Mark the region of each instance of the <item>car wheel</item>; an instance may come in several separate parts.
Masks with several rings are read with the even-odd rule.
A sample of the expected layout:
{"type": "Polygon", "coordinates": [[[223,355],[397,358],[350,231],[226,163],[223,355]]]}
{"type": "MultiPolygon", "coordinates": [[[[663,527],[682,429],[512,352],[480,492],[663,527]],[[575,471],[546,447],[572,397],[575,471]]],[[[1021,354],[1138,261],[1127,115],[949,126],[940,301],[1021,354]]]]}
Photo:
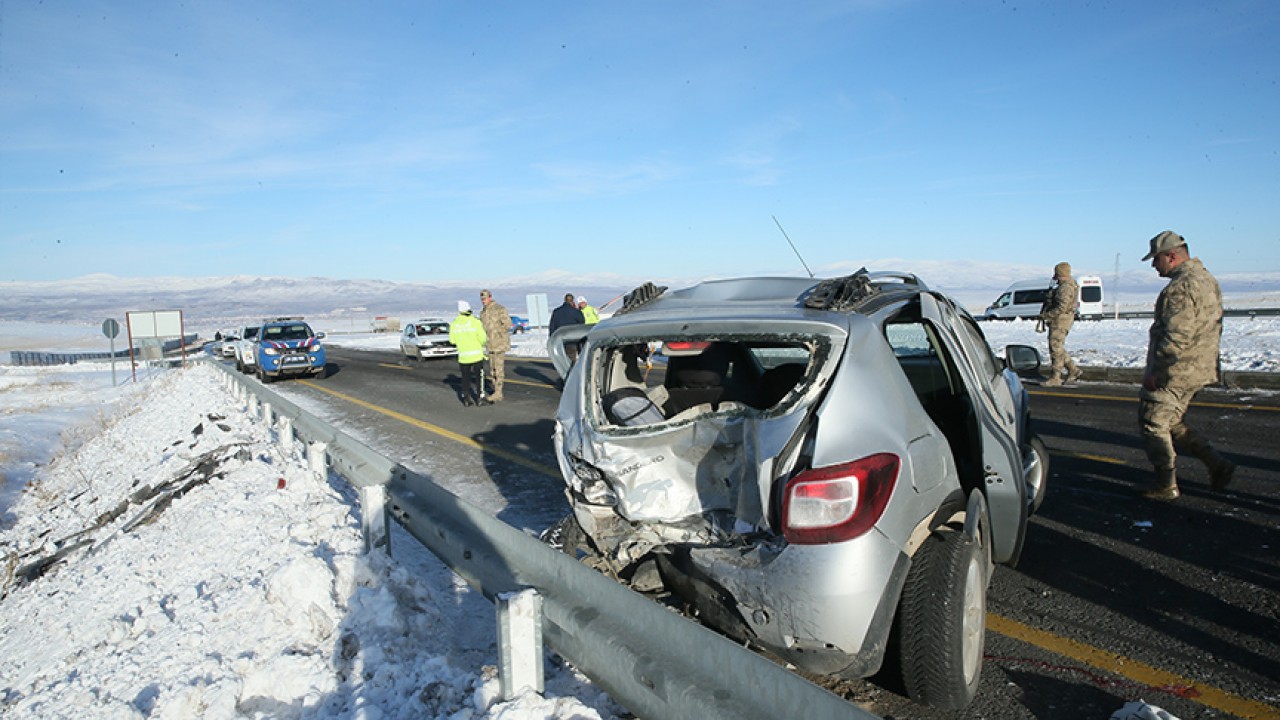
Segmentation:
{"type": "Polygon", "coordinates": [[[313,373],[311,377],[316,380],[322,379],[327,376],[327,365],[326,365],[313,373]]]}
{"type": "Polygon", "coordinates": [[[1050,468],[1050,459],[1047,447],[1039,436],[1033,435],[1024,450],[1024,464],[1028,485],[1028,503],[1031,513],[1037,512],[1043,502],[1046,494],[1050,468]]]}
{"type": "Polygon", "coordinates": [[[987,577],[982,543],[968,539],[963,533],[953,529],[943,529],[928,538],[915,555],[905,584],[897,618],[899,644],[897,651],[906,694],[915,701],[942,709],[962,709],[976,695],[984,653],[987,577]]]}
{"type": "Polygon", "coordinates": [[[257,374],[258,379],[264,384],[268,384],[273,381],[270,375],[269,375],[259,366],[257,374]]]}

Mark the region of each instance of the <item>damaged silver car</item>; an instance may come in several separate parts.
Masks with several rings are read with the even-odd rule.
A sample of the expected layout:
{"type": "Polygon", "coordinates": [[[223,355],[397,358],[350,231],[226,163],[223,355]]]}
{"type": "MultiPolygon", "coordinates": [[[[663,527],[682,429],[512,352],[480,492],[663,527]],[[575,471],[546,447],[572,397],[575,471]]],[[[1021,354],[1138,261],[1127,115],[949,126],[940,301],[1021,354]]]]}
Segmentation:
{"type": "Polygon", "coordinates": [[[565,383],[555,423],[555,446],[573,513],[544,536],[638,590],[676,597],[705,624],[808,672],[854,679],[890,671],[912,699],[942,708],[963,708],[976,693],[983,655],[987,589],[993,563],[1016,563],[1030,515],[1044,498],[1049,463],[1044,445],[1031,431],[1026,393],[1014,371],[1038,371],[1039,355],[1033,348],[1013,345],[999,361],[969,313],[910,274],[861,272],[840,279],[756,278],[714,281],[671,292],[649,284],[628,294],[622,310],[593,326],[570,326],[549,339],[549,352],[565,383]],[[582,344],[575,362],[562,350],[566,342],[582,344]]]}

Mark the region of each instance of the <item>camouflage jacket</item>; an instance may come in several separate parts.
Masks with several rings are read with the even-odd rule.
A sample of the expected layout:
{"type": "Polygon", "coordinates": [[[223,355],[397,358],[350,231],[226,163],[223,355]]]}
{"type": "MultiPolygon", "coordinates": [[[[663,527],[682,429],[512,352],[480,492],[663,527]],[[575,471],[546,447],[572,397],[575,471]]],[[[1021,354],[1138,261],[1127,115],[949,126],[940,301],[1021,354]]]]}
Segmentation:
{"type": "Polygon", "coordinates": [[[1202,387],[1217,381],[1219,374],[1219,345],[1222,328],[1222,304],[1220,286],[1198,258],[1189,258],[1173,270],[1168,284],[1161,292],[1156,302],[1153,322],[1150,328],[1146,372],[1154,375],[1156,386],[1183,388],[1202,387]]]}
{"type": "Polygon", "coordinates": [[[495,301],[484,306],[481,310],[480,317],[487,336],[489,352],[506,352],[510,350],[511,319],[505,307],[495,301]]]}
{"type": "Polygon", "coordinates": [[[1069,324],[1074,321],[1075,317],[1078,294],[1078,286],[1074,278],[1068,277],[1059,280],[1056,286],[1052,289],[1043,306],[1039,317],[1047,323],[1054,324],[1065,322],[1069,324]]]}

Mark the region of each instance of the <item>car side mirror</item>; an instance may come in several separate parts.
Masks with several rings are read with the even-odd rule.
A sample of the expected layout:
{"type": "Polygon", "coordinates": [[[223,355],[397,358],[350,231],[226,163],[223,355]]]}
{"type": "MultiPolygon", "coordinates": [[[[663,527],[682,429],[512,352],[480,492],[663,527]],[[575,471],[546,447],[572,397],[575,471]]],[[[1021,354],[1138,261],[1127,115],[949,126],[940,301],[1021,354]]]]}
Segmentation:
{"type": "Polygon", "coordinates": [[[315,337],[318,339],[323,339],[327,336],[325,332],[318,332],[315,337]]]}
{"type": "Polygon", "coordinates": [[[1042,362],[1041,356],[1035,347],[1024,345],[1008,345],[1005,349],[1005,366],[1020,376],[1038,376],[1042,362]]]}

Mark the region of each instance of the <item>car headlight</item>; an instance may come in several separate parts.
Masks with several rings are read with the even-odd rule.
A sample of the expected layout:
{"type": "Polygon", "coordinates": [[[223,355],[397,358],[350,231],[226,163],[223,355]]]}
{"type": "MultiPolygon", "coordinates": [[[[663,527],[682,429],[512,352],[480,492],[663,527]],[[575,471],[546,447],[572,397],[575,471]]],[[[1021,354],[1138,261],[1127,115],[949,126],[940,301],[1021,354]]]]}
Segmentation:
{"type": "Polygon", "coordinates": [[[279,350],[269,347],[265,347],[267,348],[263,348],[263,354],[270,356],[276,356],[280,354],[279,350]]]}

